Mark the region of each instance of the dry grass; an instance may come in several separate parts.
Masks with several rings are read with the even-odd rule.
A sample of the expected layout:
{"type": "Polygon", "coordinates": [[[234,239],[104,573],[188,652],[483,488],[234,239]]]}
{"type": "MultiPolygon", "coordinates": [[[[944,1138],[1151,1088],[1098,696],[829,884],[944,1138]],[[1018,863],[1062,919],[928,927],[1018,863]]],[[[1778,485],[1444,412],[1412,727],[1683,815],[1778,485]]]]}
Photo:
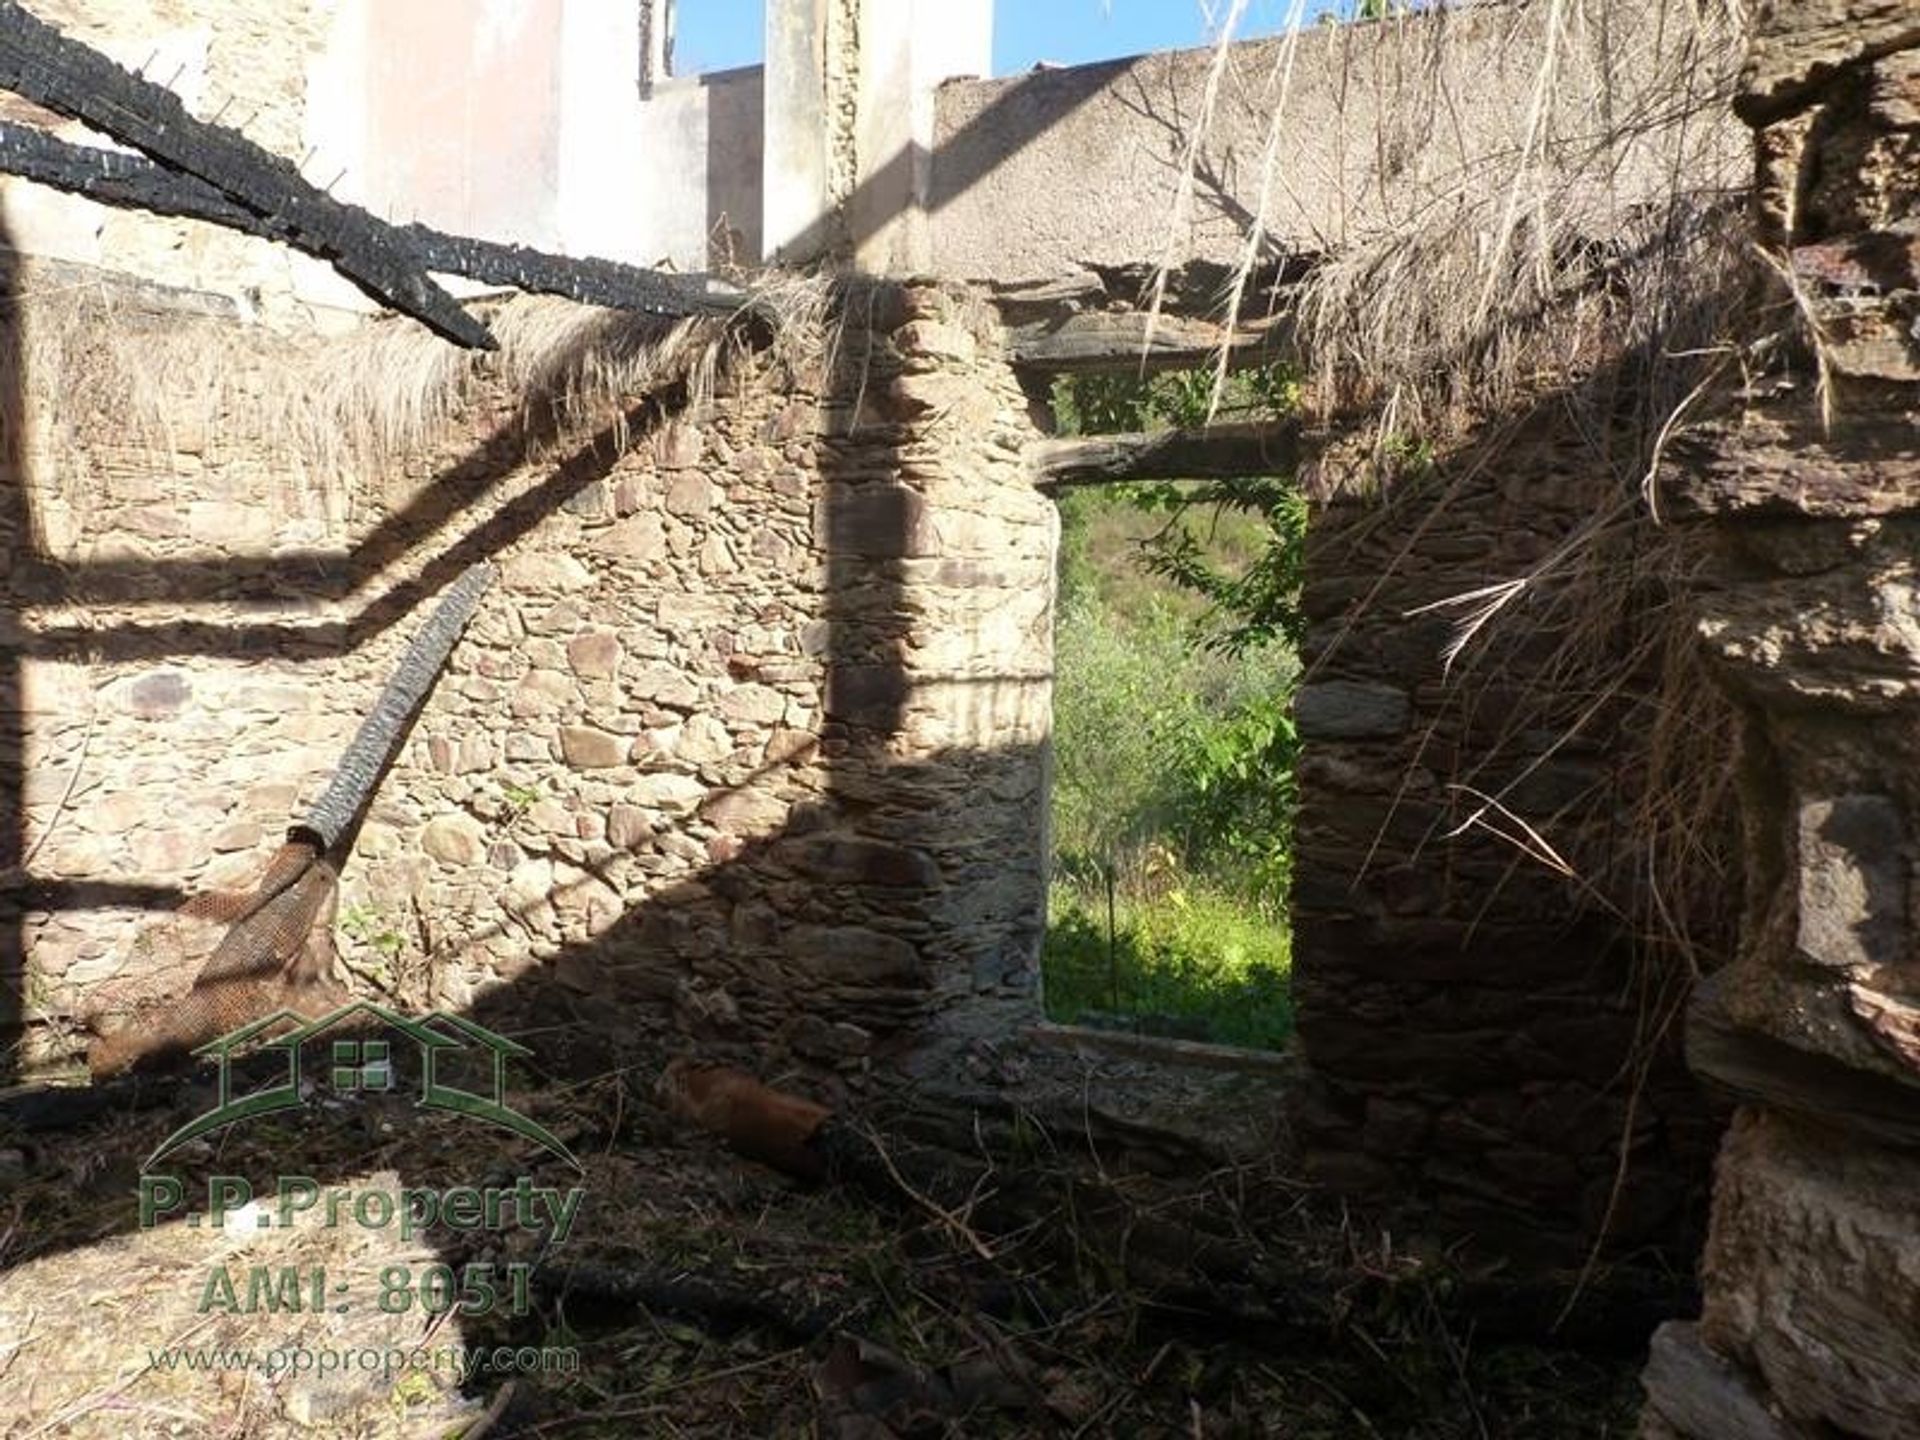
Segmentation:
{"type": "MultiPolygon", "coordinates": [[[[102,435],[167,465],[181,455],[240,448],[284,468],[294,486],[337,513],[356,484],[428,453],[471,422],[474,401],[502,389],[520,397],[521,415],[486,417],[495,425],[514,418],[531,460],[623,418],[634,397],[679,385],[694,404],[706,400],[730,351],[743,343],[743,327],[723,317],[674,320],[528,295],[494,303],[486,317],[501,346],[493,352],[462,351],[405,319],[374,319],[341,336],[286,336],[219,318],[147,311],[107,287],[38,284],[31,260],[22,269],[11,382],[38,423],[31,427],[32,472],[80,514],[99,498],[90,465],[102,435]]],[[[755,293],[752,312],[789,348],[818,345],[827,295],[817,282],[794,280],[755,293]]]]}
{"type": "MultiPolygon", "coordinates": [[[[1377,487],[1417,447],[1445,480],[1402,498],[1433,511],[1455,503],[1493,469],[1525,469],[1523,417],[1549,411],[1587,443],[1591,471],[1605,480],[1593,513],[1525,573],[1493,575],[1434,606],[1455,622],[1441,661],[1463,696],[1496,677],[1501,641],[1550,630],[1560,638],[1529,681],[1539,706],[1564,712],[1560,743],[1516,766],[1513,747],[1527,715],[1486,746],[1465,781],[1496,772],[1516,777],[1463,807],[1470,826],[1497,825],[1504,796],[1563,746],[1603,734],[1632,783],[1632,831],[1602,868],[1567,878],[1649,941],[1682,955],[1688,974],[1709,958],[1728,921],[1731,712],[1709,681],[1681,597],[1695,563],[1694,542],[1658,528],[1648,480],[1660,448],[1714,379],[1739,364],[1752,255],[1741,205],[1749,163],[1744,133],[1728,119],[1745,23],[1737,0],[1519,0],[1502,6],[1446,6],[1319,36],[1313,62],[1337,67],[1337,111],[1328,142],[1345,156],[1370,155],[1343,213],[1319,217],[1312,268],[1279,299],[1291,309],[1310,414],[1337,436],[1313,480],[1323,490],[1377,487]]],[[[1300,116],[1288,110],[1304,35],[1281,44],[1261,95],[1271,104],[1263,164],[1231,303],[1273,254],[1287,177],[1272,170],[1300,116]]],[[[1515,837],[1517,862],[1558,865],[1551,833],[1515,837]]],[[[1230,25],[1215,56],[1213,83],[1229,72],[1230,25]]]]}
{"type": "Polygon", "coordinates": [[[929,1210],[907,1182],[890,1196],[859,1188],[800,1188],[669,1119],[650,1094],[660,1058],[651,1052],[626,1071],[515,1094],[515,1104],[562,1134],[586,1165],[583,1177],[475,1126],[361,1098],[273,1122],[250,1121],[203,1145],[184,1172],[197,1209],[203,1172],[251,1176],[263,1193],[285,1172],[355,1189],[484,1184],[583,1185],[586,1195],[573,1236],[555,1252],[516,1226],[485,1237],[432,1232],[408,1245],[390,1230],[132,1228],[134,1165],[182,1116],[169,1110],[116,1117],[61,1145],[25,1150],[17,1212],[0,1216],[0,1376],[11,1400],[0,1435],[449,1435],[499,1398],[503,1376],[481,1377],[461,1395],[438,1376],[165,1370],[148,1347],[510,1345],[577,1349],[577,1371],[518,1375],[498,1433],[528,1435],[849,1435],[1088,1436],[1295,1435],[1307,1440],[1393,1435],[1423,1440],[1630,1434],[1636,1360],[1537,1340],[1489,1342],[1450,1303],[1452,1288],[1479,1278],[1312,1203],[1281,1150],[1246,1165],[1192,1161],[1170,1178],[1139,1169],[1117,1133],[1081,1136],[1059,1121],[878,1107],[901,1163],[934,1150],[981,1179],[964,1204],[929,1210]],[[554,1284],[536,1280],[529,1314],[451,1318],[427,1338],[421,1313],[379,1314],[371,1301],[382,1266],[551,1261],[554,1284]],[[356,1303],[351,1313],[226,1314],[196,1310],[211,1266],[325,1266],[356,1303]],[[1026,1197],[1014,1226],[992,1208],[1009,1190],[1026,1197]],[[608,1291],[605,1276],[647,1281],[645,1297],[608,1291]],[[1253,1263],[1223,1270],[1221,1247],[1253,1263]]]}
{"type": "MultiPolygon", "coordinates": [[[[1408,434],[1430,441],[1650,346],[1691,349],[1724,337],[1679,333],[1680,322],[1726,282],[1713,251],[1732,239],[1715,221],[1743,191],[1748,176],[1744,136],[1727,118],[1743,33],[1734,0],[1523,0],[1499,6],[1433,7],[1425,14],[1338,29],[1303,60],[1304,39],[1289,32],[1258,95],[1268,129],[1232,300],[1239,300],[1252,275],[1274,260],[1275,234],[1312,228],[1312,271],[1282,298],[1293,314],[1311,402],[1327,415],[1369,414],[1382,441],[1408,434]],[[1286,214],[1290,178],[1274,169],[1298,157],[1284,139],[1306,125],[1336,149],[1345,208],[1333,215],[1286,214]],[[1316,86],[1311,117],[1289,108],[1299,64],[1333,66],[1339,83],[1316,86]]],[[[1230,28],[1217,51],[1210,86],[1229,69],[1230,28]]]]}

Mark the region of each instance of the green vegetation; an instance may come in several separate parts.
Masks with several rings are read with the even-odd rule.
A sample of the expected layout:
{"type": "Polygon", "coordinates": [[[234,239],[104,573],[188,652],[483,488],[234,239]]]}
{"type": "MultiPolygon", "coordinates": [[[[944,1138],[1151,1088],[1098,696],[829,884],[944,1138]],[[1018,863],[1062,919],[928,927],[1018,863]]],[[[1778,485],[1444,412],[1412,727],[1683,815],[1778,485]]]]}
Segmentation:
{"type": "Polygon", "coordinates": [[[340,914],[339,924],[341,931],[355,941],[371,949],[390,960],[398,956],[405,948],[405,940],[399,929],[376,908],[365,904],[351,904],[340,914]]]}
{"type": "MultiPolygon", "coordinates": [[[[1238,481],[1131,484],[1071,492],[1062,498],[1061,594],[1056,632],[1054,886],[1043,966],[1049,1014],[1070,1021],[1097,1010],[1139,1017],[1142,1028],[1183,1029],[1223,1043],[1278,1047],[1288,1032],[1286,900],[1290,871],[1295,739],[1287,711],[1297,674],[1298,606],[1306,505],[1289,478],[1251,477],[1238,481]]],[[[1088,433],[1199,423],[1207,417],[1211,376],[1185,372],[1146,380],[1098,376],[1063,383],[1054,397],[1064,433],[1088,433]]],[[[1278,368],[1236,375],[1221,408],[1242,418],[1283,414],[1296,402],[1293,378],[1278,368]]]]}
{"type": "Polygon", "coordinates": [[[1055,885],[1045,953],[1048,1008],[1063,1019],[1110,1012],[1202,1021],[1204,1037],[1213,1042],[1253,1048],[1280,1048],[1290,1034],[1292,1015],[1288,990],[1289,948],[1285,927],[1232,893],[1176,889],[1158,898],[1117,895],[1111,950],[1104,903],[1074,885],[1055,885]]]}

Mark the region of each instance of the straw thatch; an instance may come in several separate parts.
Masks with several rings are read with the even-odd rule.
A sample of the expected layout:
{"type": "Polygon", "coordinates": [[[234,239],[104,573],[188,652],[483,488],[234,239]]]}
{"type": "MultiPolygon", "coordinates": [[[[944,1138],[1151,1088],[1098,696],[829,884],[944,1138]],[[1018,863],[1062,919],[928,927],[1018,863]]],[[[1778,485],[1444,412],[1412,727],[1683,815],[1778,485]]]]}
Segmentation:
{"type": "MultiPolygon", "coordinates": [[[[224,317],[153,309],[138,293],[108,283],[84,284],[23,258],[16,267],[7,379],[24,415],[34,416],[27,469],[35,484],[84,514],[104,481],[94,475],[100,443],[150,453],[161,469],[184,449],[231,443],[285,471],[294,486],[325,495],[330,512],[347,509],[349,491],[466,433],[475,401],[502,393],[519,397],[520,414],[493,417],[501,433],[517,434],[529,461],[610,424],[618,432],[632,398],[679,387],[693,404],[705,401],[728,354],[745,343],[749,324],[722,317],[672,319],[529,295],[484,303],[499,350],[463,351],[404,321],[377,318],[338,335],[286,335],[224,317]]],[[[783,347],[817,346],[826,301],[822,286],[794,280],[756,297],[752,325],[773,324],[783,347]]]]}

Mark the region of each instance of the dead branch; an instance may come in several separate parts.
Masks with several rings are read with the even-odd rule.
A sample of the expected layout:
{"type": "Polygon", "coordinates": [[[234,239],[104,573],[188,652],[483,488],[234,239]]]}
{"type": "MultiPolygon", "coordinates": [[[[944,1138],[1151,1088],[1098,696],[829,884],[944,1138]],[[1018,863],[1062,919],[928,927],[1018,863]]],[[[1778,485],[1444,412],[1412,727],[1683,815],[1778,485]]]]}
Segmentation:
{"type": "Polygon", "coordinates": [[[637,1308],[687,1317],[726,1333],[750,1326],[764,1326],[799,1339],[811,1340],[840,1327],[848,1316],[833,1308],[799,1306],[751,1281],[739,1283],[684,1271],[600,1264],[558,1265],[548,1263],[536,1267],[530,1279],[534,1291],[546,1298],[563,1302],[582,1301],[627,1309],[637,1308]]]}

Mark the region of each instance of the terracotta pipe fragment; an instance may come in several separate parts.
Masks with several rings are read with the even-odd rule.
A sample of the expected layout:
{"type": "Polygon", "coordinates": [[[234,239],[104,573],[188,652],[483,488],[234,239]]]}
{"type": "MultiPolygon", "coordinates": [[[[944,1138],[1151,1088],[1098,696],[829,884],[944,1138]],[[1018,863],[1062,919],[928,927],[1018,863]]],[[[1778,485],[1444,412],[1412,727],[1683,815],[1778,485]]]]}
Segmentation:
{"type": "Polygon", "coordinates": [[[684,1056],[667,1064],[655,1089],[668,1111],[722,1138],[737,1153],[802,1179],[817,1181],[826,1177],[826,1162],[810,1142],[833,1112],[817,1103],[773,1089],[733,1067],[702,1064],[684,1056]]]}

